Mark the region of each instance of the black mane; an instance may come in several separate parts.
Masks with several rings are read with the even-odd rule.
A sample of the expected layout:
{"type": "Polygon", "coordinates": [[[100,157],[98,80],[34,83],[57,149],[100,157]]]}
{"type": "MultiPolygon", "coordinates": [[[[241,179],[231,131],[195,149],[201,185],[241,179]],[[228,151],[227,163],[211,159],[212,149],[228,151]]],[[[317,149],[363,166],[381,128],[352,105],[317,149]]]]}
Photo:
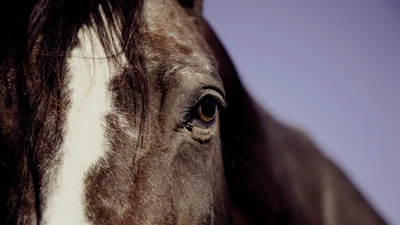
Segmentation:
{"type": "Polygon", "coordinates": [[[143,25],[142,14],[143,0],[134,0],[130,1],[122,0],[111,1],[105,0],[89,0],[85,1],[75,0],[48,0],[28,1],[18,0],[16,1],[7,1],[7,3],[1,6],[0,17],[0,32],[1,59],[3,61],[11,55],[19,55],[14,57],[28,56],[35,50],[39,56],[64,57],[70,47],[76,40],[77,33],[82,26],[94,23],[97,28],[98,33],[103,45],[109,53],[112,47],[107,40],[105,25],[102,15],[102,11],[110,29],[117,29],[119,22],[123,25],[122,32],[118,38],[121,42],[125,50],[129,49],[131,53],[127,55],[129,59],[132,58],[137,59],[138,46],[140,46],[138,33],[143,25]]]}

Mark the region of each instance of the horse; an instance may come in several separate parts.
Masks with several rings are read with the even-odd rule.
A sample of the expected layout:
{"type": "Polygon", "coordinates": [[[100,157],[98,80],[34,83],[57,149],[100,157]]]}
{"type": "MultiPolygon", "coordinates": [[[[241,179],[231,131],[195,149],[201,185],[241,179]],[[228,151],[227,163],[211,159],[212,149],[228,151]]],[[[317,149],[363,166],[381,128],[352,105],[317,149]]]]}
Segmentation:
{"type": "Polygon", "coordinates": [[[15,0],[2,3],[0,25],[0,216],[0,224],[66,224],[279,224],[330,225],[349,224],[380,225],[386,223],[340,169],[325,156],[304,131],[276,119],[255,101],[242,85],[233,63],[219,39],[202,15],[202,0],[15,0]]]}

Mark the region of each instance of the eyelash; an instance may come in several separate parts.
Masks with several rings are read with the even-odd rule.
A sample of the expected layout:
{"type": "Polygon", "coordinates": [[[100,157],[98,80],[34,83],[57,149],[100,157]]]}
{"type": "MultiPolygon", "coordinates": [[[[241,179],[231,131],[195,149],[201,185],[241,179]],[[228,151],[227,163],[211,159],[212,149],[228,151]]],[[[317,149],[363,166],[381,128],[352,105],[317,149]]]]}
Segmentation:
{"type": "Polygon", "coordinates": [[[198,114],[199,110],[198,112],[199,107],[201,107],[203,103],[206,103],[206,101],[213,101],[216,105],[216,113],[221,109],[223,109],[227,107],[227,105],[222,99],[218,97],[213,94],[205,94],[199,98],[193,103],[191,107],[189,107],[186,111],[186,116],[185,123],[187,123],[196,124],[201,126],[208,127],[214,124],[215,122],[215,118],[214,118],[208,122],[203,121],[198,114]]]}

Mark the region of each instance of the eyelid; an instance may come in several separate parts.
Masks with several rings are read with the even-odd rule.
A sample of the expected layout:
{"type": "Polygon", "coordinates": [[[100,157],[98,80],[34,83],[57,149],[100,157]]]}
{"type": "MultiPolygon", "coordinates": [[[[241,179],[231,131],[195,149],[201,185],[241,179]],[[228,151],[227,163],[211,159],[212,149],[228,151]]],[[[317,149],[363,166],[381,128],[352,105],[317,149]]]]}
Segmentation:
{"type": "Polygon", "coordinates": [[[197,106],[205,97],[209,96],[213,97],[216,101],[218,105],[218,107],[225,109],[226,109],[228,105],[227,104],[224,99],[220,93],[213,89],[206,89],[204,90],[203,90],[195,102],[194,101],[193,107],[197,106]]]}

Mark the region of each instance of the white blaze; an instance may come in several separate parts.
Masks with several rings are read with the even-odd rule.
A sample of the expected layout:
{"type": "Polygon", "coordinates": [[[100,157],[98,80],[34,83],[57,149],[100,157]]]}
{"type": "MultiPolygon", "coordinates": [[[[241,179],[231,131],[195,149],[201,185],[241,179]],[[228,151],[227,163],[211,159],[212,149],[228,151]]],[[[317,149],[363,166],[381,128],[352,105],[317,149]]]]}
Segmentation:
{"type": "Polygon", "coordinates": [[[113,63],[106,59],[106,54],[97,35],[94,28],[89,28],[85,26],[79,31],[78,35],[80,43],[76,48],[72,50],[71,58],[68,59],[67,84],[67,88],[70,92],[70,107],[67,113],[66,118],[63,143],[60,150],[60,165],[53,168],[54,174],[48,188],[49,192],[44,204],[43,221],[45,225],[80,225],[89,223],[85,218],[85,186],[84,182],[88,171],[104,154],[106,150],[105,129],[105,115],[111,110],[111,94],[109,91],[109,85],[112,77],[116,75],[116,69],[113,63]]]}

